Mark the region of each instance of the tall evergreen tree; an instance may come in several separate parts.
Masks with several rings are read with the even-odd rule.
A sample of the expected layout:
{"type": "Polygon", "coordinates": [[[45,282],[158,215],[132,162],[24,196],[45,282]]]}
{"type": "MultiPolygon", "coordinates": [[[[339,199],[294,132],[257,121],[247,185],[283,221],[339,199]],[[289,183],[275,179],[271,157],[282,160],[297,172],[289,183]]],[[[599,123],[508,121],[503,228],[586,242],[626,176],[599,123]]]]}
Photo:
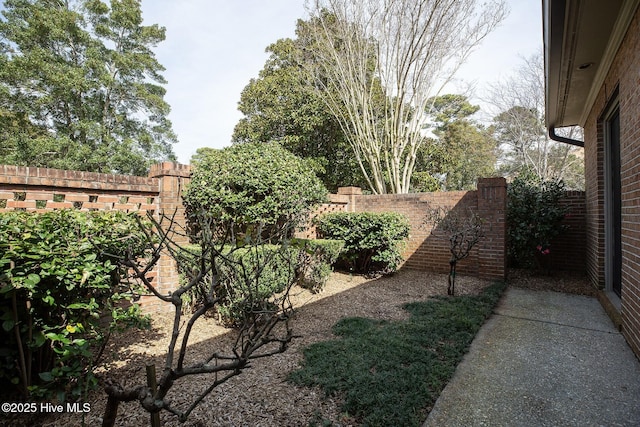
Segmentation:
{"type": "Polygon", "coordinates": [[[265,142],[276,141],[291,152],[311,162],[326,187],[334,192],[338,186],[367,186],[366,182],[338,121],[316,92],[314,79],[305,71],[316,61],[313,51],[309,49],[308,27],[314,22],[299,20],[297,26],[297,39],[282,39],[268,46],[266,50],[270,55],[257,79],[252,79],[242,92],[238,108],[244,115],[234,129],[233,141],[238,143],[247,142],[265,142]]]}
{"type": "Polygon", "coordinates": [[[165,89],[160,85],[167,83],[160,73],[164,70],[151,49],[165,39],[165,29],[157,25],[143,26],[140,0],[112,0],[108,3],[98,0],[6,0],[0,23],[0,162],[32,166],[42,166],[112,173],[145,175],[150,164],[162,160],[175,158],[171,145],[177,140],[168,119],[169,105],[164,101],[165,89]]]}
{"type": "Polygon", "coordinates": [[[414,174],[412,178],[414,191],[432,191],[441,189],[452,190],[470,190],[476,187],[478,178],[491,176],[495,173],[496,159],[496,143],[492,136],[491,131],[473,120],[472,115],[479,111],[480,107],[469,102],[466,96],[453,94],[448,94],[432,98],[430,102],[432,106],[430,114],[434,127],[433,133],[436,138],[428,138],[418,152],[414,174]]]}

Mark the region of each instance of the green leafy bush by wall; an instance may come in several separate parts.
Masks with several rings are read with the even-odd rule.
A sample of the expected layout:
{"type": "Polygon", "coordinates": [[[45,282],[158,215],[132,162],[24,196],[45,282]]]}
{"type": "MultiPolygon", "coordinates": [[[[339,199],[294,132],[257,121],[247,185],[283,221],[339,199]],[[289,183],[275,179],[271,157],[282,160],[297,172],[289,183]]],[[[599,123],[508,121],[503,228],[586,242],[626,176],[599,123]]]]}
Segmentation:
{"type": "MultiPolygon", "coordinates": [[[[330,240],[315,240],[295,239],[282,244],[249,245],[238,248],[226,247],[222,251],[224,256],[219,258],[216,268],[218,275],[220,303],[216,307],[220,322],[230,326],[237,326],[243,322],[246,314],[268,304],[273,295],[283,291],[294,276],[299,285],[309,289],[313,292],[318,292],[324,287],[332,270],[331,265],[337,258],[345,242],[330,240]]],[[[184,296],[190,310],[197,310],[204,300],[203,289],[207,288],[206,283],[211,278],[205,277],[201,286],[197,286],[184,296]]],[[[199,245],[189,245],[185,247],[184,256],[196,259],[201,250],[199,245]]]]}
{"type": "Polygon", "coordinates": [[[224,299],[217,309],[224,323],[231,325],[237,325],[245,320],[246,314],[264,309],[273,309],[269,305],[272,296],[285,290],[296,274],[299,258],[299,250],[289,245],[258,245],[238,248],[228,254],[217,266],[220,277],[221,288],[224,299]]]}
{"type": "Polygon", "coordinates": [[[318,239],[314,240],[304,239],[295,239],[292,244],[302,250],[302,261],[299,270],[299,285],[304,288],[308,289],[314,293],[320,292],[324,287],[330,275],[333,270],[332,265],[335,263],[342,252],[345,245],[344,241],[338,240],[318,239]]]}
{"type": "Polygon", "coordinates": [[[553,253],[552,240],[563,231],[564,227],[561,223],[568,209],[561,205],[560,201],[564,194],[564,184],[560,181],[544,181],[532,172],[524,171],[508,185],[507,223],[508,227],[508,256],[511,265],[529,268],[539,264],[553,253]]]}
{"type": "Polygon", "coordinates": [[[377,272],[390,273],[395,271],[402,261],[401,251],[402,245],[409,234],[410,227],[408,219],[404,215],[396,213],[373,213],[367,212],[359,213],[335,212],[318,217],[315,221],[318,230],[322,237],[329,239],[341,240],[345,242],[344,250],[338,260],[338,266],[359,273],[366,273],[377,272]]]}
{"type": "Polygon", "coordinates": [[[227,229],[231,223],[234,230],[242,236],[254,237],[258,234],[268,239],[270,234],[278,234],[274,231],[284,224],[294,222],[298,223],[305,220],[311,208],[325,200],[328,193],[309,165],[276,143],[241,143],[220,150],[200,149],[194,160],[194,168],[190,184],[183,196],[188,215],[192,217],[199,212],[207,212],[210,216],[219,220],[222,229],[227,229]]]}
{"type": "Polygon", "coordinates": [[[98,383],[92,369],[110,332],[117,328],[143,324],[148,320],[141,315],[137,305],[132,304],[133,290],[119,280],[127,273],[117,268],[116,257],[128,251],[134,255],[144,255],[147,240],[133,215],[120,212],[82,212],[63,210],[44,213],[12,212],[0,213],[0,319],[2,323],[0,351],[0,377],[3,393],[20,393],[23,398],[56,396],[60,400],[76,398],[98,383]]]}

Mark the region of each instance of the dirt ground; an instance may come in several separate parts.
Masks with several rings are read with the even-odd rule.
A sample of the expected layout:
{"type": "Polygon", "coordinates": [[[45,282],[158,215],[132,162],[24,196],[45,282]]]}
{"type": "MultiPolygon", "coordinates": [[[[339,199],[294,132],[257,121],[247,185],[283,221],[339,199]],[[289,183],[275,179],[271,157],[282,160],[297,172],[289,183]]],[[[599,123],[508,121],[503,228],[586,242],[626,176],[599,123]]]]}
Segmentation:
{"type": "MultiPolygon", "coordinates": [[[[193,412],[186,423],[180,424],[174,416],[164,413],[161,417],[163,426],[307,426],[312,421],[330,420],[335,426],[353,426],[353,420],[341,413],[338,398],[325,398],[321,389],[298,387],[286,381],[287,374],[298,367],[302,360],[302,349],[312,343],[333,338],[331,328],[340,318],[356,316],[390,320],[406,318],[407,314],[402,308],[403,303],[421,300],[437,295],[446,295],[447,275],[411,270],[403,270],[392,276],[374,279],[338,273],[334,273],[322,293],[314,294],[300,288],[293,289],[293,300],[296,311],[293,326],[296,337],[286,353],[254,361],[249,369],[216,388],[193,412]]],[[[162,365],[162,357],[169,341],[172,315],[154,315],[151,329],[147,331],[130,331],[113,338],[106,354],[106,366],[112,375],[125,385],[145,384],[145,364],[152,360],[158,366],[162,365]]],[[[573,274],[556,273],[552,276],[543,276],[516,270],[509,273],[509,286],[592,295],[584,277],[573,274]]],[[[189,357],[195,360],[202,356],[230,346],[233,342],[233,331],[217,324],[213,318],[201,319],[192,335],[189,357]]],[[[97,390],[89,396],[90,412],[84,414],[70,413],[27,420],[13,419],[8,425],[73,426],[101,424],[106,398],[103,391],[97,390]]],[[[184,405],[207,385],[209,378],[195,377],[175,384],[170,394],[174,406],[184,405]]],[[[149,416],[136,401],[120,404],[117,426],[138,426],[149,425],[149,416]]],[[[456,294],[476,294],[491,282],[471,277],[458,276],[456,283],[456,294]]]]}

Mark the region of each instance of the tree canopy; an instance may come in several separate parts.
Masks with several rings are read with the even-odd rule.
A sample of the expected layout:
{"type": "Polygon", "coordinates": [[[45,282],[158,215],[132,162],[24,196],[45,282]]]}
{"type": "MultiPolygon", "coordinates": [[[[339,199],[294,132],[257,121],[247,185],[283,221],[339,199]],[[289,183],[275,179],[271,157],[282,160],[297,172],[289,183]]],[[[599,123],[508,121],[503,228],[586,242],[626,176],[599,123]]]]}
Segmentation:
{"type": "Polygon", "coordinates": [[[108,3],[98,0],[49,1],[45,0],[6,0],[0,24],[0,159],[2,163],[141,175],[146,173],[150,164],[162,160],[175,158],[171,146],[176,140],[168,119],[169,105],[164,101],[165,89],[161,86],[166,82],[161,74],[164,70],[151,49],[165,39],[165,29],[156,25],[143,26],[140,0],[112,0],[108,3]]]}
{"type": "Polygon", "coordinates": [[[469,102],[466,96],[454,94],[447,94],[432,98],[431,114],[434,129],[433,133],[436,138],[428,138],[417,154],[416,167],[412,178],[414,190],[423,191],[432,191],[441,189],[452,190],[468,190],[476,188],[477,178],[490,176],[495,173],[496,155],[496,144],[489,130],[472,119],[472,115],[479,111],[480,107],[469,102]]]}
{"type": "Polygon", "coordinates": [[[453,76],[472,51],[506,17],[507,9],[503,1],[480,4],[477,0],[462,0],[435,2],[427,0],[391,0],[382,4],[376,0],[355,2],[348,0],[316,0],[311,3],[310,12],[319,25],[310,26],[317,62],[310,71],[315,78],[319,94],[339,121],[359,163],[371,190],[375,193],[405,193],[409,191],[417,154],[424,140],[421,132],[429,109],[429,102],[453,76]],[[320,74],[313,72],[319,67],[324,71],[320,74]]]}
{"type": "Polygon", "coordinates": [[[252,142],[266,143],[275,141],[296,155],[310,161],[327,188],[334,191],[340,186],[365,186],[366,183],[342,130],[340,124],[317,93],[314,80],[305,70],[313,66],[315,62],[313,51],[309,49],[308,26],[313,24],[308,21],[299,20],[297,24],[296,39],[282,39],[268,46],[266,50],[270,55],[257,79],[252,79],[242,92],[238,108],[244,115],[234,128],[233,141],[237,143],[252,142]]]}
{"type": "MultiPolygon", "coordinates": [[[[569,189],[584,189],[584,173],[583,148],[556,142],[550,139],[545,128],[544,79],[543,59],[540,53],[524,59],[520,66],[513,75],[494,84],[490,89],[489,100],[499,112],[494,118],[492,126],[494,137],[498,142],[500,150],[499,156],[500,172],[508,178],[512,178],[524,171],[531,171],[543,181],[563,181],[569,189]]],[[[582,137],[582,131],[578,126],[563,130],[563,136],[579,139],[582,137]]]]}

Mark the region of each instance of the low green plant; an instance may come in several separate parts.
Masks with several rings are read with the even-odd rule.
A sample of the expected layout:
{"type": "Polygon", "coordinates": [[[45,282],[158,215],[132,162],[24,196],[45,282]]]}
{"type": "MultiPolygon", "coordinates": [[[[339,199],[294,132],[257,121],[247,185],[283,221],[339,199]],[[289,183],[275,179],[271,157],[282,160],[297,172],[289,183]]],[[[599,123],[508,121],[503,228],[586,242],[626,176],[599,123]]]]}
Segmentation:
{"type": "Polygon", "coordinates": [[[302,251],[303,257],[299,273],[299,285],[304,288],[308,289],[314,293],[320,292],[324,287],[330,275],[333,270],[332,266],[337,260],[344,248],[344,241],[339,240],[317,239],[313,240],[307,239],[296,239],[291,243],[302,251]]]}
{"type": "Polygon", "coordinates": [[[273,296],[284,291],[296,275],[299,262],[299,250],[289,245],[266,245],[245,247],[237,249],[219,260],[217,268],[224,298],[217,308],[223,322],[229,325],[236,326],[245,321],[245,314],[265,309],[274,309],[268,306],[273,296]]]}
{"type": "MultiPolygon", "coordinates": [[[[264,304],[275,294],[283,291],[295,274],[298,285],[309,289],[313,292],[319,292],[324,286],[332,270],[332,266],[344,245],[342,241],[294,239],[284,246],[267,244],[256,246],[252,245],[234,249],[230,246],[226,247],[217,261],[216,270],[220,287],[219,295],[222,299],[216,307],[216,311],[222,323],[231,326],[237,325],[243,321],[245,312],[254,310],[264,304]]],[[[192,288],[182,296],[186,308],[195,311],[201,306],[205,298],[203,293],[210,278],[205,277],[200,285],[192,288]]],[[[181,255],[186,259],[197,260],[201,252],[200,245],[187,245],[181,255]]],[[[187,280],[183,273],[182,283],[187,280]]]]}
{"type": "Polygon", "coordinates": [[[451,377],[479,329],[499,299],[505,287],[505,283],[495,283],[476,296],[439,297],[428,301],[411,303],[403,306],[411,315],[408,320],[390,321],[362,318],[344,318],[334,325],[333,331],[339,338],[330,341],[315,343],[305,348],[302,368],[291,373],[288,379],[297,385],[320,386],[328,396],[338,395],[342,403],[342,411],[351,415],[362,425],[373,426],[419,426],[451,377]]]}
{"type": "Polygon", "coordinates": [[[545,181],[530,171],[524,171],[508,185],[507,219],[508,231],[508,254],[511,265],[531,268],[536,265],[537,257],[547,257],[552,251],[551,246],[553,239],[562,233],[565,228],[561,223],[567,212],[567,208],[561,205],[560,201],[564,193],[564,184],[560,181],[545,181]]]}
{"type": "Polygon", "coordinates": [[[138,306],[132,303],[133,289],[121,280],[127,272],[117,266],[116,257],[126,252],[136,256],[143,256],[146,248],[146,236],[139,230],[137,221],[133,215],[120,212],[82,212],[63,210],[44,213],[10,212],[0,213],[0,318],[2,322],[0,352],[0,376],[5,393],[11,390],[19,392],[23,398],[56,396],[61,401],[78,397],[98,383],[92,371],[111,331],[133,325],[143,326],[149,322],[140,312],[138,306]]]}
{"type": "Polygon", "coordinates": [[[336,212],[323,215],[315,219],[315,224],[319,233],[325,238],[345,241],[343,252],[338,259],[338,265],[351,271],[361,273],[381,272],[386,273],[394,272],[402,262],[401,249],[405,239],[409,236],[410,225],[408,220],[404,215],[397,213],[378,213],[364,212],[360,213],[340,212],[336,212]]]}

